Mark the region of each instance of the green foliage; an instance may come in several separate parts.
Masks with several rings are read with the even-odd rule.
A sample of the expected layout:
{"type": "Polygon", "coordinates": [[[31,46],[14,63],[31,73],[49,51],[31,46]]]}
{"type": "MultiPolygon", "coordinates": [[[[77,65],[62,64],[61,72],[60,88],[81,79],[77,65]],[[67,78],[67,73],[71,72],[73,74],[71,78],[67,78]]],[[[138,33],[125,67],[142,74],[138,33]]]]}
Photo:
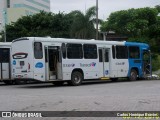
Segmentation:
{"type": "Polygon", "coordinates": [[[84,14],[80,11],[73,11],[70,13],[73,17],[74,15],[74,20],[72,25],[71,28],[71,37],[75,38],[86,39],[91,39],[95,38],[95,30],[93,22],[93,18],[96,14],[96,7],[93,7],[89,8],[86,12],[86,14],[84,14]]]}
{"type": "Polygon", "coordinates": [[[120,34],[127,35],[128,37],[141,36],[146,36],[146,35],[149,31],[149,27],[154,24],[155,24],[157,20],[157,16],[158,12],[157,9],[153,8],[140,8],[138,9],[134,9],[124,10],[112,13],[111,14],[105,24],[102,24],[102,28],[100,29],[108,31],[109,30],[113,30],[120,34]]]}
{"type": "Polygon", "coordinates": [[[160,5],[156,5],[155,7],[158,11],[159,13],[160,11],[160,5]]]}
{"type": "Polygon", "coordinates": [[[157,54],[153,54],[152,57],[152,70],[155,71],[159,70],[160,68],[160,56],[157,54]]]}
{"type": "Polygon", "coordinates": [[[51,13],[47,13],[43,11],[40,12],[40,13],[28,16],[24,16],[17,20],[16,22],[6,26],[7,34],[7,41],[11,41],[17,38],[24,37],[44,37],[48,36],[56,38],[56,37],[65,38],[80,38],[85,39],[83,38],[89,39],[94,38],[95,34],[94,21],[92,21],[96,13],[96,8],[94,7],[92,7],[88,9],[85,15],[79,11],[74,11],[68,14],[61,13],[55,14],[51,13]]]}
{"type": "Polygon", "coordinates": [[[101,30],[104,31],[114,31],[118,34],[123,35],[128,37],[130,39],[127,41],[138,42],[143,42],[149,44],[151,48],[151,50],[153,54],[153,61],[152,59],[153,70],[156,70],[160,68],[160,58],[156,56],[158,55],[156,54],[160,54],[160,16],[158,16],[158,15],[160,11],[160,6],[158,5],[154,8],[148,8],[150,7],[135,9],[123,10],[112,13],[111,14],[108,19],[108,20],[102,23],[101,30]]]}
{"type": "Polygon", "coordinates": [[[17,20],[17,22],[11,24],[6,26],[7,30],[7,41],[11,41],[14,39],[21,37],[28,37],[32,36],[32,37],[36,36],[40,37],[44,37],[48,36],[53,37],[63,37],[67,38],[70,37],[70,27],[73,22],[73,19],[71,15],[69,14],[57,13],[59,14],[48,13],[41,11],[40,13],[30,16],[24,16],[21,18],[17,20]]]}
{"type": "Polygon", "coordinates": [[[124,10],[119,11],[112,13],[111,14],[106,22],[103,23],[101,29],[103,31],[110,31],[110,30],[114,31],[118,34],[120,34],[128,37],[129,39],[129,41],[135,41],[144,42],[150,44],[151,48],[152,51],[157,53],[159,51],[158,48],[160,44],[160,18],[158,15],[157,17],[160,6],[155,7],[157,8],[148,8],[150,7],[134,9],[124,10]]]}

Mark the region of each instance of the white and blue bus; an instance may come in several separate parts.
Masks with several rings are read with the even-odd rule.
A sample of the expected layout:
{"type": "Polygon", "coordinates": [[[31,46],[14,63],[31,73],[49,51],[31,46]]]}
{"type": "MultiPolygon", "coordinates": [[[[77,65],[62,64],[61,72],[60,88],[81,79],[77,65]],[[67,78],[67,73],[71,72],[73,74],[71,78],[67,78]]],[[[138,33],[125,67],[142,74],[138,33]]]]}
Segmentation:
{"type": "Polygon", "coordinates": [[[150,48],[148,44],[142,43],[126,42],[110,41],[88,40],[71,39],[59,38],[32,37],[28,37],[24,38],[15,39],[12,43],[12,66],[13,78],[21,80],[22,79],[31,79],[40,81],[45,82],[52,82],[55,84],[62,84],[67,81],[70,85],[80,85],[83,80],[98,79],[108,79],[115,80],[118,78],[123,78],[125,77],[131,80],[135,80],[143,78],[151,74],[151,65],[150,48]]]}

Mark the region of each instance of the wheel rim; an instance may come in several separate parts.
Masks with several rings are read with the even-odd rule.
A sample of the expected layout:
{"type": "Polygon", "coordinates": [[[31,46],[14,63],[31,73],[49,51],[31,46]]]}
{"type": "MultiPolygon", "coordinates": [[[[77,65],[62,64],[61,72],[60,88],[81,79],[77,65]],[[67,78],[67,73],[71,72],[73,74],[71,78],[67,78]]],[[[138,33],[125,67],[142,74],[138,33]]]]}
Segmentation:
{"type": "Polygon", "coordinates": [[[74,79],[73,79],[76,84],[77,82],[77,84],[81,81],[81,77],[78,75],[74,75],[74,79]]]}
{"type": "Polygon", "coordinates": [[[136,80],[137,76],[135,72],[131,72],[131,78],[132,80],[136,80]]]}

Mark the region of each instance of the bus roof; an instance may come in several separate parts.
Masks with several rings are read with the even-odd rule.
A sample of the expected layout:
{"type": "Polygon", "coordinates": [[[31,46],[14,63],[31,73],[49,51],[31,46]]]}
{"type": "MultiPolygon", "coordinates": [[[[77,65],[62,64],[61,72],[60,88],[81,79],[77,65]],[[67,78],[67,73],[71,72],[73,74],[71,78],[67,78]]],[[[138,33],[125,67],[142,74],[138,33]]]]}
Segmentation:
{"type": "Polygon", "coordinates": [[[64,43],[62,42],[67,43],[83,43],[96,44],[100,44],[115,45],[122,45],[133,46],[131,45],[135,46],[137,45],[138,46],[144,47],[148,48],[149,46],[148,44],[144,43],[133,42],[119,41],[106,41],[98,40],[90,39],[92,40],[80,39],[76,39],[62,38],[58,38],[42,37],[22,37],[24,38],[20,38],[13,40],[13,43],[19,41],[28,40],[32,42],[34,41],[41,42],[54,42],[52,41],[57,42],[64,43]]]}
{"type": "Polygon", "coordinates": [[[139,46],[143,48],[144,49],[149,49],[149,45],[145,43],[135,42],[126,42],[125,45],[128,46],[139,46]]]}
{"type": "Polygon", "coordinates": [[[11,42],[0,42],[0,46],[11,46],[11,42]]]}
{"type": "Polygon", "coordinates": [[[14,40],[13,39],[13,43],[19,41],[27,40],[41,42],[57,42],[64,43],[62,42],[69,43],[82,43],[97,44],[106,44],[113,45],[117,44],[120,45],[124,45],[125,41],[107,41],[95,40],[93,39],[89,40],[83,39],[85,40],[81,39],[75,39],[61,38],[54,38],[40,37],[27,37],[25,38],[21,38],[14,40]]]}

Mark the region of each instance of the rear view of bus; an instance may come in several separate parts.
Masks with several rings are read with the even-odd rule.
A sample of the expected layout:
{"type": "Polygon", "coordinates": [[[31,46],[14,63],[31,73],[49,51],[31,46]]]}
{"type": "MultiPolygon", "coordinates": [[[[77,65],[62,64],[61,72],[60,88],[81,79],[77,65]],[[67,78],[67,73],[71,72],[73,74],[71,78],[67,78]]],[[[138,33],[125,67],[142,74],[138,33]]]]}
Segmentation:
{"type": "Polygon", "coordinates": [[[29,79],[33,78],[33,71],[31,67],[29,66],[33,65],[33,59],[32,61],[31,56],[33,56],[32,47],[32,42],[27,38],[19,38],[21,39],[17,39],[12,42],[12,67],[13,65],[12,70],[12,72],[14,79],[29,79]]]}

